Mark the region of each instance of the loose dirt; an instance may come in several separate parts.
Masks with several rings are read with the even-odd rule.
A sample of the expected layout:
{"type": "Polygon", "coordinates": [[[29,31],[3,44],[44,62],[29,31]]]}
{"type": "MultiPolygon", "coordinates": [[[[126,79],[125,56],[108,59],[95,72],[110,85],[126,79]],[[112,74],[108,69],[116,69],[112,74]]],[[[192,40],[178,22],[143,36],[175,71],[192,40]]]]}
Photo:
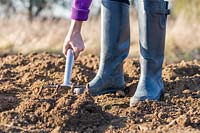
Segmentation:
{"type": "MultiPolygon", "coordinates": [[[[124,98],[118,94],[108,94],[95,97],[90,96],[86,90],[84,94],[76,96],[72,93],[72,89],[43,89],[42,86],[52,82],[58,84],[62,83],[63,77],[65,59],[60,55],[44,53],[41,54],[34,54],[24,55],[20,54],[16,55],[1,55],[0,60],[0,132],[54,132],[54,133],[67,131],[68,132],[200,132],[200,62],[196,61],[196,60],[188,62],[183,61],[177,64],[165,65],[163,69],[163,77],[165,85],[165,91],[164,95],[160,101],[148,101],[140,102],[134,107],[129,107],[129,96],[133,95],[139,79],[139,71],[140,71],[138,59],[127,59],[124,64],[125,79],[127,84],[126,95],[124,98]]],[[[99,58],[93,55],[81,56],[75,63],[72,75],[72,83],[79,85],[88,83],[95,75],[98,69],[99,58]]]]}

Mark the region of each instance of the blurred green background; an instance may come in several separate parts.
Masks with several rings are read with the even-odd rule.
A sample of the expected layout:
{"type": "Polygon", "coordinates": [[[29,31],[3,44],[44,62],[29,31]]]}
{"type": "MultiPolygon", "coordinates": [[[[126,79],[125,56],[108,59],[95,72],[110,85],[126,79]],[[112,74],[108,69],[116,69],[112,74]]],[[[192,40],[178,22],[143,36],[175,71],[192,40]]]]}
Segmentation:
{"type": "MultiPolygon", "coordinates": [[[[35,52],[45,52],[62,53],[62,45],[68,30],[70,23],[70,19],[69,19],[71,10],[72,0],[0,0],[0,55],[7,54],[20,53],[27,54],[35,52]]],[[[165,52],[166,56],[166,63],[177,62],[181,60],[200,60],[200,13],[200,0],[170,0],[170,2],[172,13],[169,17],[168,21],[166,43],[166,48],[165,52]]],[[[98,55],[100,48],[100,0],[93,0],[90,16],[88,21],[84,23],[82,33],[86,48],[82,55],[91,53],[98,55]]],[[[130,9],[131,23],[131,48],[129,56],[139,58],[138,33],[138,26],[136,12],[133,4],[130,9]]]]}

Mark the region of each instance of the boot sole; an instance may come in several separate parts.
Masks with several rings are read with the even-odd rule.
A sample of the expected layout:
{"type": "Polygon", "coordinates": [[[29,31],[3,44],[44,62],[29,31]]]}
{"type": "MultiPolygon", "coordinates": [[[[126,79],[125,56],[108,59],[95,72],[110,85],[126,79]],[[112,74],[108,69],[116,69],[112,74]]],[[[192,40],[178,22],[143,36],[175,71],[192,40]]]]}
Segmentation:
{"type": "Polygon", "coordinates": [[[130,107],[132,107],[136,106],[137,103],[141,101],[144,101],[148,99],[154,101],[160,101],[164,95],[164,91],[161,91],[160,95],[157,96],[153,99],[149,99],[148,97],[143,99],[144,98],[136,98],[136,100],[131,102],[130,100],[130,107]]]}

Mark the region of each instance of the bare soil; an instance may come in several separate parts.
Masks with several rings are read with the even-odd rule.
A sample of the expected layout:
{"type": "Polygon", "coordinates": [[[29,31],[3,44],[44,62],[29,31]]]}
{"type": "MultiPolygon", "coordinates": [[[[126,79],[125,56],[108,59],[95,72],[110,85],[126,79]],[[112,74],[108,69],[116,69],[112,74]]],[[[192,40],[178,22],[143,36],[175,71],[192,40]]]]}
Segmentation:
{"type": "MultiPolygon", "coordinates": [[[[76,96],[72,93],[72,89],[43,89],[42,86],[52,82],[58,84],[62,83],[65,64],[65,59],[60,55],[55,54],[41,53],[42,54],[16,55],[1,55],[0,60],[0,132],[59,132],[145,132],[200,132],[200,62],[196,60],[188,62],[182,61],[177,64],[165,65],[163,68],[163,77],[165,85],[165,91],[164,95],[160,101],[146,101],[138,103],[135,107],[129,107],[129,102],[130,96],[134,94],[139,78],[139,59],[127,59],[124,64],[125,79],[127,84],[126,94],[123,98],[120,94],[108,94],[95,97],[90,96],[86,90],[81,96],[76,96]]],[[[75,63],[72,76],[72,82],[78,85],[88,83],[95,75],[98,69],[99,58],[93,55],[81,56],[75,63]]]]}

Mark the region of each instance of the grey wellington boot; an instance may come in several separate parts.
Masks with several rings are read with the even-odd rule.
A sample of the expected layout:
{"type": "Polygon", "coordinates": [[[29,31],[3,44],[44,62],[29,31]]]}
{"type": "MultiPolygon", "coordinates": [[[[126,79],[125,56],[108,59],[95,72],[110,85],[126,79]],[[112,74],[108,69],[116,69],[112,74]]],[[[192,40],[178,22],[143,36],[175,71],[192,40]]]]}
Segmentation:
{"type": "MultiPolygon", "coordinates": [[[[129,5],[121,2],[112,1],[108,0],[103,0],[101,10],[102,8],[102,14],[101,18],[102,22],[101,33],[102,40],[101,41],[101,45],[100,64],[98,72],[94,79],[90,82],[89,83],[89,93],[93,95],[99,95],[107,93],[113,93],[117,91],[117,90],[121,90],[125,89],[125,84],[123,72],[123,60],[128,56],[130,44],[130,34],[129,9],[129,5]]],[[[84,92],[82,88],[76,88],[74,91],[76,94],[84,92]]]]}
{"type": "Polygon", "coordinates": [[[135,93],[133,97],[131,97],[130,102],[130,106],[134,106],[138,101],[142,101],[147,99],[152,100],[159,100],[162,93],[164,89],[164,87],[162,79],[162,67],[164,56],[165,38],[166,30],[166,26],[167,16],[170,12],[168,9],[168,2],[167,2],[163,0],[135,0],[135,4],[137,9],[139,22],[139,32],[140,40],[139,38],[140,48],[140,59],[141,73],[139,82],[135,93]]]}

